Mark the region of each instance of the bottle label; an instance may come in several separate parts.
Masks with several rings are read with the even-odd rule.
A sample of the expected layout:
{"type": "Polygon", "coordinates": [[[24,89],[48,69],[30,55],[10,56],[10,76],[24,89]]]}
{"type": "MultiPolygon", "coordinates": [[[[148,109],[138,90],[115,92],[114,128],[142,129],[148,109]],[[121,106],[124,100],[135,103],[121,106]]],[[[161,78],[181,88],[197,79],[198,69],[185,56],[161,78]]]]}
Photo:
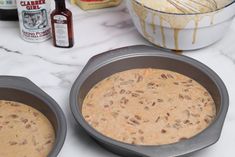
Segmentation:
{"type": "Polygon", "coordinates": [[[27,41],[32,42],[42,42],[51,37],[49,17],[50,11],[50,1],[46,0],[38,0],[37,3],[33,0],[26,0],[28,1],[20,0],[16,0],[17,4],[19,19],[21,34],[22,38],[27,41]]]}
{"type": "Polygon", "coordinates": [[[16,0],[0,0],[0,9],[5,9],[7,10],[10,9],[8,10],[12,9],[16,9],[17,8],[16,5],[16,0]]]}
{"type": "Polygon", "coordinates": [[[55,24],[54,22],[55,36],[55,41],[57,46],[68,47],[69,45],[68,27],[67,24],[67,17],[66,17],[62,15],[56,15],[54,16],[55,24]]]}

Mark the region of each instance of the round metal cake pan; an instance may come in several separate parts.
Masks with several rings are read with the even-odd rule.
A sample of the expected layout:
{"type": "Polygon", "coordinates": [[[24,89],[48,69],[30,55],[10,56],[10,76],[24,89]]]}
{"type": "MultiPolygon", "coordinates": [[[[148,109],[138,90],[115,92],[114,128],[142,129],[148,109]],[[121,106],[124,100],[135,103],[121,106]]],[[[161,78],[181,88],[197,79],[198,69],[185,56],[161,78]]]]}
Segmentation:
{"type": "Polygon", "coordinates": [[[29,80],[23,77],[7,76],[0,76],[0,100],[3,100],[19,102],[25,104],[26,104],[36,109],[46,116],[53,126],[55,133],[56,138],[52,149],[48,156],[49,157],[57,157],[64,143],[66,137],[67,127],[66,120],[63,112],[57,103],[43,91],[37,86],[29,80]]]}
{"type": "Polygon", "coordinates": [[[122,156],[131,157],[138,157],[142,156],[147,157],[168,157],[189,155],[189,154],[207,147],[215,143],[219,139],[227,112],[229,105],[229,99],[227,90],[223,82],[216,73],[202,63],[188,57],[171,53],[163,52],[159,49],[145,46],[133,46],[131,47],[121,48],[92,57],[78,77],[73,86],[70,95],[70,104],[73,115],[78,123],[86,132],[103,146],[113,152],[122,156]],[[98,132],[87,123],[83,117],[81,111],[84,98],[92,87],[97,83],[107,77],[115,73],[136,68],[154,68],[170,70],[183,74],[195,80],[205,87],[208,90],[215,102],[217,111],[216,118],[209,127],[197,135],[189,139],[175,143],[166,145],[150,146],[145,146],[128,144],[117,141],[105,136],[98,132]]]}

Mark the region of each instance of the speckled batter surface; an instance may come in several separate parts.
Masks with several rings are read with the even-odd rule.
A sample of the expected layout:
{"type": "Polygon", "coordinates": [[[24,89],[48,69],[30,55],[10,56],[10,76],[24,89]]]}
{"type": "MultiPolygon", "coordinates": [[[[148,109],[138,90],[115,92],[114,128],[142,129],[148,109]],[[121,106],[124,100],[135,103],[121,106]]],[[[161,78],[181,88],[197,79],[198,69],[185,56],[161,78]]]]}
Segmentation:
{"type": "Polygon", "coordinates": [[[21,103],[9,101],[0,100],[0,157],[47,157],[52,148],[55,139],[55,135],[53,127],[49,121],[42,113],[35,109],[27,105],[21,103]]]}
{"type": "Polygon", "coordinates": [[[183,75],[171,71],[156,69],[134,69],[118,73],[117,73],[101,81],[92,88],[87,95],[84,101],[82,109],[82,113],[85,119],[91,126],[104,135],[116,140],[126,143],[141,145],[158,145],[174,143],[191,137],[196,135],[206,128],[213,120],[216,114],[215,104],[211,96],[205,88],[195,81],[183,75]]]}

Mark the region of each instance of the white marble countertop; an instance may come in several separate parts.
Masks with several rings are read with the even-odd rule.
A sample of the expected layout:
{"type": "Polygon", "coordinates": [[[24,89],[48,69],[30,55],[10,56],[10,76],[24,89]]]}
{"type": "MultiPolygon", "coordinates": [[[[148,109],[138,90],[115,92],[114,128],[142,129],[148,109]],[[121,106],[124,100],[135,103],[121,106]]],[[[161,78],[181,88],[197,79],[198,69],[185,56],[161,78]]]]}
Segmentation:
{"type": "MultiPolygon", "coordinates": [[[[130,18],[124,4],[114,8],[86,12],[79,9],[78,7],[67,4],[68,8],[73,11],[74,17],[75,41],[75,46],[70,49],[62,49],[53,47],[51,40],[41,43],[30,43],[26,42],[20,38],[18,24],[17,22],[6,22],[0,21],[0,75],[5,75],[22,76],[27,77],[49,94],[53,98],[55,99],[62,108],[66,116],[68,124],[68,129],[67,138],[59,157],[71,157],[83,155],[81,157],[109,157],[116,156],[102,148],[83,132],[75,123],[71,114],[69,106],[69,92],[74,81],[90,57],[105,51],[125,46],[143,44],[150,44],[139,35],[130,18]]],[[[221,137],[219,141],[214,145],[195,154],[193,157],[198,157],[202,156],[211,157],[232,156],[234,156],[235,136],[235,47],[235,21],[234,21],[225,38],[214,45],[210,47],[196,51],[182,53],[202,62],[212,69],[222,78],[228,89],[230,97],[230,106],[221,137]]]]}

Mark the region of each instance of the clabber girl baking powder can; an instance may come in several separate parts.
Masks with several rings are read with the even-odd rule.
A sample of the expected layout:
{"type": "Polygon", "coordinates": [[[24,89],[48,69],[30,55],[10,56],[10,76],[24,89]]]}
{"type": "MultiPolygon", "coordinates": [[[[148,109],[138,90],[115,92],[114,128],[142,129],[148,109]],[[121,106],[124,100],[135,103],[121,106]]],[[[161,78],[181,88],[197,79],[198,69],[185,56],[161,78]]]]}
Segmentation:
{"type": "Polygon", "coordinates": [[[51,36],[50,16],[50,0],[16,0],[20,27],[20,32],[23,39],[30,42],[41,42],[46,40],[50,38],[51,36]]]}

